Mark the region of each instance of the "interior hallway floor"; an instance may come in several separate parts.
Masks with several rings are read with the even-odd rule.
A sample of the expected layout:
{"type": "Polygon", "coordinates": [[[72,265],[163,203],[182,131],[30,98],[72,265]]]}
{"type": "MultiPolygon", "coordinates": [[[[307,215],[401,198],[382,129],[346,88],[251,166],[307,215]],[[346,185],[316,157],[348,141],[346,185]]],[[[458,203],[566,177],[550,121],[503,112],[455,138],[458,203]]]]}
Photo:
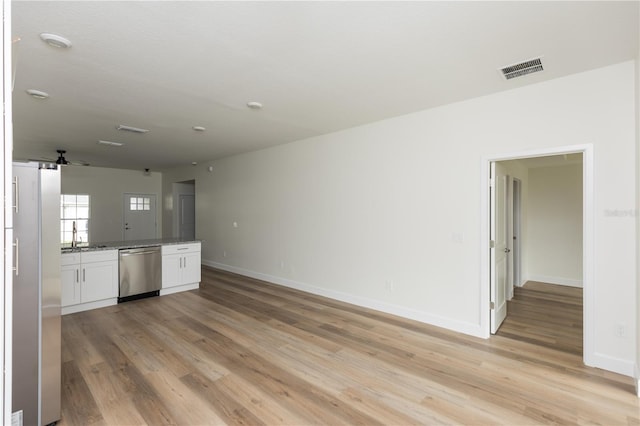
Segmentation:
{"type": "Polygon", "coordinates": [[[497,335],[582,356],[583,352],[583,292],[582,288],[555,285],[532,281],[528,281],[523,287],[515,287],[513,300],[508,301],[507,316],[497,333],[497,335]]]}

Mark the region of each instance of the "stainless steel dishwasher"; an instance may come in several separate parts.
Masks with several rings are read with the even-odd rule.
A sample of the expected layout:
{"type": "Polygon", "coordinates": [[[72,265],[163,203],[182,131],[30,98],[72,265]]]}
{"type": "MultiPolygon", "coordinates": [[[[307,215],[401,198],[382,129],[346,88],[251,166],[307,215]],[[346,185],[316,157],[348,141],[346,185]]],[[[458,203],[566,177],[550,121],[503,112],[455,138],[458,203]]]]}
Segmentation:
{"type": "Polygon", "coordinates": [[[158,296],[162,281],[161,253],[161,249],[158,245],[152,247],[148,247],[119,250],[119,292],[118,303],[122,302],[150,296],[158,296]]]}

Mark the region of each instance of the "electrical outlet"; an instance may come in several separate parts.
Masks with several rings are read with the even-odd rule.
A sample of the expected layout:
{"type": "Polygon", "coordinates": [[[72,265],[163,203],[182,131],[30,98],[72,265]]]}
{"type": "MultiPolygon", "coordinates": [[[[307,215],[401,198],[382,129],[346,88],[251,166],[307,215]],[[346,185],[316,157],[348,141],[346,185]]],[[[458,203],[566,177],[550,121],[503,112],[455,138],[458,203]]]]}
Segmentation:
{"type": "Polygon", "coordinates": [[[227,257],[227,252],[225,251],[227,250],[223,251],[223,257],[227,258],[225,257],[227,257]]]}
{"type": "Polygon", "coordinates": [[[385,287],[386,291],[391,292],[395,291],[394,290],[394,284],[392,280],[386,280],[385,283],[385,287]]]}
{"type": "Polygon", "coordinates": [[[283,270],[285,269],[285,263],[284,261],[280,261],[280,269],[283,270]]]}
{"type": "Polygon", "coordinates": [[[615,325],[615,329],[614,332],[615,336],[619,337],[620,338],[626,338],[626,333],[627,335],[625,324],[619,323],[615,325]]]}

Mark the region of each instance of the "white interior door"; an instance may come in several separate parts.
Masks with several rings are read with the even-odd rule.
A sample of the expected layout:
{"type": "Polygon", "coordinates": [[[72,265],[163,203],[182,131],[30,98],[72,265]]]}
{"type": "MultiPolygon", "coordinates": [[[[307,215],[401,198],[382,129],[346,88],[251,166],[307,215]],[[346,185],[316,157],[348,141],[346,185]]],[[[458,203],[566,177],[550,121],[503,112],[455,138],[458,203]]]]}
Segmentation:
{"type": "Polygon", "coordinates": [[[153,239],[157,237],[156,210],[156,194],[134,194],[128,193],[124,195],[123,237],[124,241],[153,239]]]}
{"type": "Polygon", "coordinates": [[[513,276],[512,286],[521,286],[521,207],[521,180],[514,178],[513,183],[512,199],[513,207],[512,235],[511,239],[513,244],[511,254],[513,261],[512,278],[513,276]]]}
{"type": "Polygon", "coordinates": [[[490,315],[491,333],[495,334],[506,317],[507,311],[508,256],[509,250],[507,226],[507,185],[508,177],[500,164],[493,162],[491,166],[492,187],[490,191],[490,204],[491,208],[490,217],[492,246],[491,250],[490,281],[491,311],[490,315]]]}
{"type": "Polygon", "coordinates": [[[194,240],[195,238],[195,194],[179,194],[179,238],[183,239],[194,240]]]}

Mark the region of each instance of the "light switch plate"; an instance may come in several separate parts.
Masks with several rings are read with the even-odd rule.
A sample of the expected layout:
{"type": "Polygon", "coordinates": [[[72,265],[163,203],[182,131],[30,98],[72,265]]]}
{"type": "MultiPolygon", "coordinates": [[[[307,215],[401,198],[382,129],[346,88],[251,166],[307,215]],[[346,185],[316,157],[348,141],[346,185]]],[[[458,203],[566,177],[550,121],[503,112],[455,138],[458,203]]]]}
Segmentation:
{"type": "Polygon", "coordinates": [[[20,410],[19,411],[13,412],[11,416],[11,426],[23,426],[23,412],[24,411],[20,410]]]}

